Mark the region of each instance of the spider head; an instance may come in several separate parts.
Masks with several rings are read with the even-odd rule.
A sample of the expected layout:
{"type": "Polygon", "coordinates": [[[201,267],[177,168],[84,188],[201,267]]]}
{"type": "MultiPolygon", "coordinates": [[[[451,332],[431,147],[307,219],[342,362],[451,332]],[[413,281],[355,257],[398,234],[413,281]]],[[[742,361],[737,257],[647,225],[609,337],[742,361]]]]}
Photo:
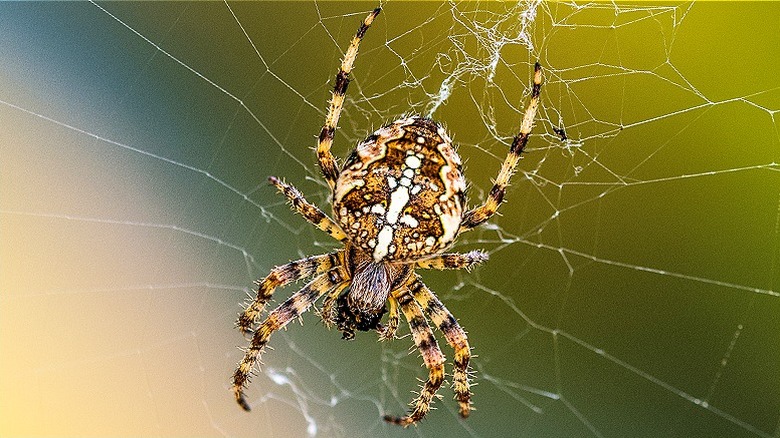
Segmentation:
{"type": "Polygon", "coordinates": [[[376,330],[386,310],[384,304],[375,309],[364,311],[353,308],[349,303],[349,293],[340,296],[337,302],[337,309],[336,322],[338,330],[342,332],[342,338],[346,340],[352,340],[355,336],[355,330],[364,331],[376,330]]]}

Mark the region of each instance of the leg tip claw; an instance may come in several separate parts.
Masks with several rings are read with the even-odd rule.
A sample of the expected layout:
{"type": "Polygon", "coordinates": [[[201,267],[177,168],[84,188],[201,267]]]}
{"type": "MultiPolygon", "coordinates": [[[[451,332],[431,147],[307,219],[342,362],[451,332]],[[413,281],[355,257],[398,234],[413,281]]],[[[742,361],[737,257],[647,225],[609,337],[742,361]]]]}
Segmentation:
{"type": "Polygon", "coordinates": [[[244,395],[240,393],[236,395],[236,400],[240,407],[245,411],[250,412],[251,408],[249,404],[245,398],[244,395]]]}

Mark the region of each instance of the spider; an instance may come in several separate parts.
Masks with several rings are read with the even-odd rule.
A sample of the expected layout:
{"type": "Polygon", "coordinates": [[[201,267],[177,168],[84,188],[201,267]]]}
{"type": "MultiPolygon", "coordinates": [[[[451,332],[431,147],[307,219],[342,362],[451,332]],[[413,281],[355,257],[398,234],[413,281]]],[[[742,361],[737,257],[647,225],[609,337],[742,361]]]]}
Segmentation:
{"type": "Polygon", "coordinates": [[[376,331],[382,340],[395,339],[401,312],[408,322],[413,339],[421,354],[429,374],[409,413],[403,416],[383,416],[387,422],[404,426],[416,423],[424,417],[444,380],[444,356],[429,325],[428,319],[438,328],[454,351],[452,382],[461,417],[467,417],[472,409],[469,376],[470,347],[465,331],[438,298],[421,280],[415,269],[468,269],[487,260],[487,254],[480,251],[464,253],[445,253],[459,235],[485,222],[497,211],[529,137],[538,104],[541,85],[541,66],[536,62],[531,98],[521,124],[487,199],[476,208],[466,210],[465,183],[460,159],[451,140],[441,125],[427,117],[405,116],[377,130],[356,146],[340,170],[330,151],[359,44],[380,10],[376,8],[365,18],[352,40],[337,74],[325,123],[319,135],[317,154],[319,165],[330,189],[334,220],[304,198],[299,190],[275,177],[268,179],[306,220],[342,243],[344,247],[331,253],[297,260],[275,268],[259,282],[257,296],[238,317],[237,326],[244,334],[252,334],[251,343],[233,375],[232,389],[238,404],[245,410],[250,410],[244,391],[251,373],[272,334],[298,317],[325,295],[319,315],[329,327],[335,325],[345,339],[353,339],[356,331],[376,331]],[[315,278],[268,314],[265,320],[254,330],[256,320],[276,288],[307,277],[315,278]],[[385,325],[380,321],[389,312],[385,325]]]}

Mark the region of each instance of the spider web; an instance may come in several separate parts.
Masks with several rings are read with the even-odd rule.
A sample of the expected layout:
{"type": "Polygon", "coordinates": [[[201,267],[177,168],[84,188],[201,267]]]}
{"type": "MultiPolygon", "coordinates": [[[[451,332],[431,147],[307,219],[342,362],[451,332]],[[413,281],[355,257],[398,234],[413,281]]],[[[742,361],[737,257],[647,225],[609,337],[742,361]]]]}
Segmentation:
{"type": "MultiPolygon", "coordinates": [[[[229,393],[229,378],[246,342],[231,325],[253,282],[275,265],[338,247],[294,214],[264,180],[269,175],[284,176],[327,211],[327,192],[312,152],[336,68],[360,19],[376,5],[365,3],[3,3],[0,15],[0,192],[0,309],[0,409],[2,434],[334,436],[418,435],[572,437],[678,436],[780,437],[780,277],[779,88],[776,77],[780,64],[777,4],[679,3],[388,3],[363,42],[334,147],[340,157],[372,130],[406,112],[426,113],[447,124],[465,161],[472,205],[485,196],[527,104],[533,61],[544,66],[542,101],[533,136],[499,215],[483,227],[460,238],[455,250],[484,249],[491,261],[472,272],[424,272],[424,279],[469,331],[475,355],[475,413],[467,420],[459,419],[450,388],[442,387],[436,408],[420,426],[403,431],[380,421],[381,414],[401,414],[425,372],[409,337],[380,345],[370,333],[344,343],[311,313],[275,336],[247,393],[254,412],[242,413],[229,393]]],[[[277,302],[295,289],[278,290],[277,302]]]]}

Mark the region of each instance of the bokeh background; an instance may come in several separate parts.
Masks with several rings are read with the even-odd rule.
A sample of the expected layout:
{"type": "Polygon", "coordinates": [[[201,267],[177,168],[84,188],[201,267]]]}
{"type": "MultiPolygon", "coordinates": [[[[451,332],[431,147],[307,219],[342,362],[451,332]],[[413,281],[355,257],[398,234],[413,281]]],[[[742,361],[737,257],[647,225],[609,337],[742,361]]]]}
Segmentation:
{"type": "Polygon", "coordinates": [[[382,345],[369,333],[344,343],[311,313],[276,336],[248,393],[255,410],[248,415],[234,404],[228,382],[245,342],[232,323],[255,279],[288,260],[331,250],[336,244],[295,216],[265,182],[268,175],[283,175],[324,208],[328,198],[312,152],[336,68],[360,20],[374,3],[306,2],[0,3],[0,435],[127,435],[601,437],[776,437],[780,435],[780,166],[780,3],[728,2],[609,4],[388,3],[363,42],[334,151],[341,156],[373,129],[405,112],[430,114],[446,123],[466,162],[473,204],[488,191],[527,102],[532,65],[537,58],[546,68],[542,104],[532,139],[498,218],[460,239],[456,250],[485,249],[492,260],[472,272],[424,273],[424,277],[469,331],[476,358],[475,413],[466,421],[459,419],[450,389],[442,388],[436,410],[419,427],[402,430],[381,422],[382,413],[402,413],[424,371],[408,337],[382,345]]]}

